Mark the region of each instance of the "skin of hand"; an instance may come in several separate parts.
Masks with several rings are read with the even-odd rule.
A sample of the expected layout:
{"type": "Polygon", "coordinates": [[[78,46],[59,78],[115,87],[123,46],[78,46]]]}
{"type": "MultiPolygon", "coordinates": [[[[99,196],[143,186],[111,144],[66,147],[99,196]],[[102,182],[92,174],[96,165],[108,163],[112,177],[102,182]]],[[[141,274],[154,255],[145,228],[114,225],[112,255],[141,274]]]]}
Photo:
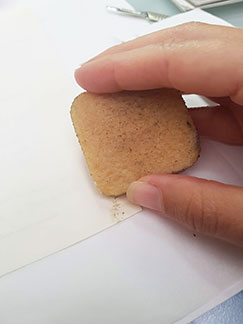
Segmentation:
{"type": "MultiPolygon", "coordinates": [[[[125,90],[135,90],[167,87],[178,89],[184,93],[205,95],[220,105],[213,108],[188,109],[197,127],[199,135],[208,137],[215,140],[234,145],[243,145],[243,30],[235,28],[210,25],[199,23],[188,23],[179,26],[162,30],[136,39],[111,48],[84,64],[75,73],[75,77],[78,84],[87,90],[95,93],[114,92],[125,90]]],[[[173,219],[195,231],[219,238],[238,245],[243,246],[243,187],[239,187],[182,175],[148,175],[130,185],[127,192],[128,199],[134,203],[161,212],[162,215],[173,219]]]]}

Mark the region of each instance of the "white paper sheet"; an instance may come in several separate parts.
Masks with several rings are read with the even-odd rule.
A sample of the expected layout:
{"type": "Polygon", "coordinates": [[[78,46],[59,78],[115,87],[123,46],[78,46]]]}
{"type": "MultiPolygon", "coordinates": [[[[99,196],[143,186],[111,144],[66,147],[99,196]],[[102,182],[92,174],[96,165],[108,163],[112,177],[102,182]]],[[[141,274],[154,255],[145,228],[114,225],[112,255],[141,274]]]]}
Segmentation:
{"type": "Polygon", "coordinates": [[[0,90],[0,145],[1,149],[0,156],[0,266],[0,275],[4,274],[64,248],[100,231],[141,210],[141,208],[129,204],[124,197],[116,200],[102,196],[97,190],[91,179],[74,132],[69,112],[73,98],[80,92],[73,79],[66,75],[63,68],[58,59],[52,55],[52,48],[48,43],[35,15],[30,10],[18,8],[3,12],[0,17],[0,90]]]}
{"type": "Polygon", "coordinates": [[[45,30],[47,35],[56,51],[56,55],[61,58],[67,73],[72,76],[75,69],[81,64],[109,47],[120,43],[120,35],[127,35],[127,31],[139,32],[140,29],[149,25],[146,20],[112,13],[106,10],[106,5],[111,5],[119,7],[132,8],[125,0],[91,0],[87,1],[79,0],[63,1],[51,0],[53,1],[45,0],[40,1],[36,0],[26,0],[29,4],[29,6],[33,7],[40,20],[42,25],[45,30]]]}

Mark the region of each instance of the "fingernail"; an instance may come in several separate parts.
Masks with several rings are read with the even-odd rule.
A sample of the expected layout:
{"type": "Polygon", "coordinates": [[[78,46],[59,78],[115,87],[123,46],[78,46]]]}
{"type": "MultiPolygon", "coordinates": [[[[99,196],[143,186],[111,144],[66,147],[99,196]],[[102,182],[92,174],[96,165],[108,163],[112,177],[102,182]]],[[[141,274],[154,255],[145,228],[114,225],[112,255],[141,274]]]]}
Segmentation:
{"type": "Polygon", "coordinates": [[[77,71],[79,70],[87,64],[91,62],[92,60],[92,59],[79,64],[79,66],[74,70],[77,71]]]}
{"type": "Polygon", "coordinates": [[[84,62],[79,64],[79,65],[75,70],[75,71],[78,70],[85,65],[91,62],[95,59],[95,58],[96,57],[92,58],[84,62]]]}
{"type": "Polygon", "coordinates": [[[145,182],[137,181],[132,183],[131,184],[127,191],[127,197],[129,201],[137,205],[138,205],[151,209],[159,211],[163,211],[162,195],[160,190],[156,187],[152,185],[145,182]]]}
{"type": "Polygon", "coordinates": [[[81,68],[87,63],[85,62],[83,63],[81,63],[75,70],[75,72],[79,70],[81,69],[79,68],[81,68]]]}

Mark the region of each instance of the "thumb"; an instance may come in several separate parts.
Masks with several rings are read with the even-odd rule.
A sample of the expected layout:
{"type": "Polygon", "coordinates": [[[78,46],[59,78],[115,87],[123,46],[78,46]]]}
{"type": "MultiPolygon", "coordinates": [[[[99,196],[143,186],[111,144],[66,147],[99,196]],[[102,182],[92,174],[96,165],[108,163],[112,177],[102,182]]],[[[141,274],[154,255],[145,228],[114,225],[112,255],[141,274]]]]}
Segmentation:
{"type": "Polygon", "coordinates": [[[198,178],[179,175],[151,175],[142,178],[138,181],[131,184],[128,189],[127,194],[129,200],[134,203],[160,212],[165,216],[172,218],[195,231],[220,238],[239,245],[243,246],[243,188],[198,178]]]}

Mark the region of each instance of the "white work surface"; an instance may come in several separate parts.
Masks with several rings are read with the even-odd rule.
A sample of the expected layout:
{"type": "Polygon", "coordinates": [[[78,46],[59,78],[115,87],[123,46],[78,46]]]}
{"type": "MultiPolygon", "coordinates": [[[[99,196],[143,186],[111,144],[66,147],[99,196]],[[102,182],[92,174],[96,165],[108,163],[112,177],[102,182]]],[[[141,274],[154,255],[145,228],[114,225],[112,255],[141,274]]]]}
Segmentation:
{"type": "MultiPolygon", "coordinates": [[[[229,293],[224,296],[226,297],[240,289],[243,276],[243,250],[222,242],[196,235],[169,220],[149,211],[144,211],[82,242],[0,278],[0,324],[7,324],[50,324],[94,324],[98,323],[113,324],[127,323],[136,324],[150,324],[173,323],[206,304],[223,294],[226,289],[229,293]]],[[[30,3],[47,34],[67,74],[71,76],[74,68],[81,63],[79,57],[85,60],[94,54],[95,46],[100,50],[106,44],[101,42],[101,37],[96,38],[96,33],[106,30],[108,39],[113,38],[113,42],[118,43],[124,35],[124,26],[116,25],[114,15],[114,26],[103,26],[105,22],[99,21],[95,9],[96,5],[100,7],[107,1],[90,0],[86,6],[94,9],[93,21],[88,8],[86,13],[78,10],[86,7],[79,0],[63,1],[46,1],[25,1],[30,3]],[[83,55],[82,46],[86,47],[83,55]]],[[[134,34],[139,34],[139,30],[146,31],[146,22],[133,21],[134,34]]],[[[213,153],[215,147],[213,142],[207,149],[213,153]]],[[[233,154],[233,149],[228,148],[228,152],[233,154]]],[[[17,1],[13,1],[9,4],[14,6],[17,1]]],[[[126,27],[131,23],[127,20],[126,27]]],[[[197,172],[195,167],[191,172],[197,172]]]]}

